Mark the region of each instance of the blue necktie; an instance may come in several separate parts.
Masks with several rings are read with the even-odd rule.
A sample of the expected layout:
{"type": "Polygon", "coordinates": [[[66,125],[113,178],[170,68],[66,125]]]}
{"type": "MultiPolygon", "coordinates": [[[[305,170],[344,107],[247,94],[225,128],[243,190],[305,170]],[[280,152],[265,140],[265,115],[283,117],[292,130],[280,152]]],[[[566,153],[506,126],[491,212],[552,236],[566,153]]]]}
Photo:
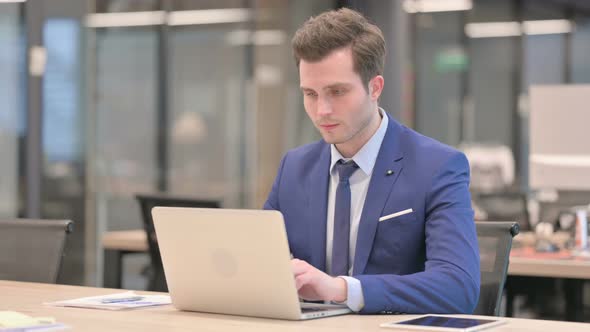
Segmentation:
{"type": "Polygon", "coordinates": [[[349,247],[350,227],[351,193],[349,179],[359,166],[353,161],[346,162],[339,160],[335,165],[339,175],[339,182],[337,187],[335,203],[334,220],[333,245],[332,252],[332,265],[331,274],[334,276],[347,276],[349,268],[349,247]]]}

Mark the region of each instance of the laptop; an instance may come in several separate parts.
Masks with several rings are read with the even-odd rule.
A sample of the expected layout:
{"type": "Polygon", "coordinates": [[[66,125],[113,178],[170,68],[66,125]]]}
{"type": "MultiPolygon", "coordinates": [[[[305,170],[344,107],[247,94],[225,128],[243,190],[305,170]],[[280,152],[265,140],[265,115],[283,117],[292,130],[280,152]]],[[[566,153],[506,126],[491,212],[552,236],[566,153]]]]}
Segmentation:
{"type": "Polygon", "coordinates": [[[352,311],[345,305],[300,303],[291,266],[291,258],[282,214],[277,211],[245,210],[168,207],[156,207],[151,210],[168,287],[174,307],[180,310],[292,320],[301,320],[347,314],[352,311]]]}

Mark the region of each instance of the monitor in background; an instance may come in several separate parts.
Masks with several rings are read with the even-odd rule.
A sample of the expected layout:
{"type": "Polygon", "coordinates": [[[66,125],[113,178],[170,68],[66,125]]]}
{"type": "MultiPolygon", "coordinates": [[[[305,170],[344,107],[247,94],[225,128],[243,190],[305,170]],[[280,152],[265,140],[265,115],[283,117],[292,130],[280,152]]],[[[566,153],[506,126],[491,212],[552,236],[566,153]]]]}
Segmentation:
{"type": "Polygon", "coordinates": [[[529,182],[531,189],[590,191],[590,144],[588,144],[588,128],[590,124],[590,112],[588,108],[588,96],[590,96],[590,85],[544,85],[542,86],[532,86],[530,90],[530,142],[529,165],[529,182]]]}

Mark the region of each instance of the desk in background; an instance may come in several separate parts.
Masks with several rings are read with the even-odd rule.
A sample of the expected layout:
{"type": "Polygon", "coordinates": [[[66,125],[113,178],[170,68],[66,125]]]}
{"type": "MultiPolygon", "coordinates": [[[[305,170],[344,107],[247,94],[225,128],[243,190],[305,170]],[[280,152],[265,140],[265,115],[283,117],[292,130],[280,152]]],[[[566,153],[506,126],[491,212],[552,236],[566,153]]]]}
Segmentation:
{"type": "MultiPolygon", "coordinates": [[[[17,311],[30,316],[47,316],[56,318],[58,322],[71,326],[73,331],[140,331],[144,332],[155,331],[184,331],[193,330],[222,331],[307,331],[311,332],[336,331],[342,332],[351,331],[371,331],[380,332],[391,331],[379,327],[380,323],[409,319],[416,315],[348,315],[305,321],[289,321],[178,311],[170,305],[143,309],[120,311],[111,311],[75,308],[52,307],[41,303],[83,297],[110,294],[119,290],[97,288],[5,281],[0,281],[0,293],[2,297],[0,304],[0,311],[7,310],[17,311]]],[[[485,331],[498,332],[518,331],[525,332],[551,332],[556,331],[579,332],[590,330],[590,324],[510,318],[504,318],[508,323],[485,331]]]]}
{"type": "Polygon", "coordinates": [[[101,241],[104,251],[103,285],[110,288],[122,288],[123,259],[125,255],[137,253],[148,253],[148,247],[145,230],[129,230],[127,231],[113,231],[105,233],[101,241]]]}
{"type": "Polygon", "coordinates": [[[510,284],[512,277],[548,278],[563,279],[566,319],[570,321],[584,321],[584,300],[583,296],[584,282],[590,279],[590,259],[586,258],[576,257],[568,250],[563,250],[571,235],[567,232],[555,232],[550,240],[562,249],[555,253],[539,253],[534,250],[536,236],[531,232],[525,232],[515,237],[508,270],[507,300],[507,315],[512,316],[512,301],[515,289],[511,289],[510,284]]]}
{"type": "MultiPolygon", "coordinates": [[[[513,254],[521,249],[514,248],[510,260],[508,275],[538,277],[590,279],[590,259],[574,259],[564,258],[554,259],[543,256],[513,254]]],[[[105,233],[102,239],[102,244],[105,251],[105,280],[104,287],[121,288],[121,271],[122,257],[127,254],[134,253],[146,253],[148,249],[146,237],[144,230],[131,230],[127,231],[115,231],[105,233]]],[[[530,233],[522,233],[515,238],[515,242],[518,242],[525,246],[534,243],[534,236],[530,233]]]]}
{"type": "Polygon", "coordinates": [[[507,315],[512,316],[512,304],[514,296],[514,292],[518,292],[518,289],[511,286],[515,279],[510,277],[522,277],[545,278],[563,279],[564,293],[565,297],[566,319],[570,321],[584,321],[584,300],[583,296],[584,284],[585,280],[590,280],[590,259],[574,257],[569,251],[561,251],[557,253],[536,253],[533,247],[514,248],[511,254],[508,271],[507,292],[507,315]]]}

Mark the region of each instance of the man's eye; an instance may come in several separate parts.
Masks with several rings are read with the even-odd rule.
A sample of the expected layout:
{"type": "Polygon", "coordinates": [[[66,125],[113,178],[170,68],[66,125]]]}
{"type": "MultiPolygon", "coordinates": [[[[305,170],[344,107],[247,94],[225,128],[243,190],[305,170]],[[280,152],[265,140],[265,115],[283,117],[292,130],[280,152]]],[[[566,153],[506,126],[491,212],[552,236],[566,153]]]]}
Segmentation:
{"type": "Polygon", "coordinates": [[[305,96],[314,97],[316,96],[316,93],[314,92],[305,92],[305,94],[304,92],[305,96]]]}
{"type": "Polygon", "coordinates": [[[337,89],[332,91],[333,95],[338,96],[344,95],[345,91],[342,89],[337,89]]]}

